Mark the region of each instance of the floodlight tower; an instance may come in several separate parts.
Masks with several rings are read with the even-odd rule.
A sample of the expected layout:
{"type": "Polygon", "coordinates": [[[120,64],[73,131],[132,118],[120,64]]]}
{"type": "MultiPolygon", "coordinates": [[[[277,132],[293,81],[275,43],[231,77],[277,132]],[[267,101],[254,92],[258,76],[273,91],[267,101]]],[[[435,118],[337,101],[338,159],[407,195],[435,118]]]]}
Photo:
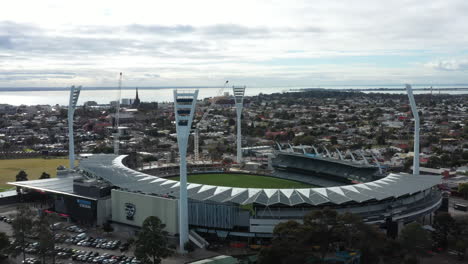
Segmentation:
{"type": "Polygon", "coordinates": [[[243,102],[246,86],[233,86],[233,93],[235,100],[237,119],[237,163],[241,163],[242,161],[242,151],[241,147],[242,143],[241,132],[241,117],[243,106],[243,102]]]}
{"type": "Polygon", "coordinates": [[[419,175],[419,164],[420,160],[419,147],[419,142],[420,122],[419,115],[413,93],[411,85],[407,84],[406,83],[406,88],[410,104],[414,119],[414,147],[413,168],[413,175],[419,175]]]}
{"type": "Polygon", "coordinates": [[[187,188],[187,175],[186,160],[188,140],[195,110],[195,107],[198,95],[198,90],[185,91],[174,90],[174,110],[176,125],[177,139],[180,157],[180,180],[179,211],[179,239],[180,252],[185,253],[184,245],[188,240],[188,211],[187,188]]]}
{"type": "Polygon", "coordinates": [[[71,86],[68,110],[68,119],[69,141],[69,168],[72,169],[74,168],[75,155],[74,154],[74,142],[73,123],[73,118],[77,103],[80,93],[82,87],[81,86],[75,87],[76,86],[71,86]]]}
{"type": "Polygon", "coordinates": [[[113,134],[114,144],[114,154],[117,155],[119,154],[120,138],[120,127],[119,129],[120,123],[120,104],[121,98],[122,78],[122,73],[121,71],[118,83],[118,95],[116,108],[115,119],[115,126],[113,134]]]}

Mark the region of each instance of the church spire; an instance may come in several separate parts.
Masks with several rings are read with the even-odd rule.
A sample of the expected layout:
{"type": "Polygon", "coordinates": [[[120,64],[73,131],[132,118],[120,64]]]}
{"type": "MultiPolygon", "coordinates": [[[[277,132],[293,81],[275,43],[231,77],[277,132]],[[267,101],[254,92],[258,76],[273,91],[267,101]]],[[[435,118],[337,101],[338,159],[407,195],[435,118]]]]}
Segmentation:
{"type": "Polygon", "coordinates": [[[138,108],[137,107],[139,106],[140,102],[138,91],[138,88],[136,88],[136,96],[134,101],[133,102],[132,107],[138,108]]]}

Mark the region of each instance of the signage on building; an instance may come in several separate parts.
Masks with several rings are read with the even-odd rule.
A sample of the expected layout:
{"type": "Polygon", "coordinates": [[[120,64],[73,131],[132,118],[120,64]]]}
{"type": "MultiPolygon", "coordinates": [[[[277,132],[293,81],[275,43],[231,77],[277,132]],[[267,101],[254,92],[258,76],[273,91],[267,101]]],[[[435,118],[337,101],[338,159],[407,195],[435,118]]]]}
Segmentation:
{"type": "Polygon", "coordinates": [[[80,199],[77,199],[77,204],[78,202],[79,207],[90,209],[91,209],[91,202],[89,201],[84,200],[80,199]]]}
{"type": "Polygon", "coordinates": [[[136,208],[134,204],[130,203],[125,203],[125,208],[126,216],[127,220],[134,220],[134,216],[136,212],[136,208]]]}

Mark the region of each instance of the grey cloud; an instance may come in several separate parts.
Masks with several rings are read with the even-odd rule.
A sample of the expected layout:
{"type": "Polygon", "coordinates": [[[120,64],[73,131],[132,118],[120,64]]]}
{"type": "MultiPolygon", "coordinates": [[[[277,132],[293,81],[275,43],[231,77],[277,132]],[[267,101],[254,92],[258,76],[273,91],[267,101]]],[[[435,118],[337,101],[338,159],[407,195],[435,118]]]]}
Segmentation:
{"type": "Polygon", "coordinates": [[[36,71],[27,70],[21,71],[23,70],[2,70],[1,69],[0,74],[5,75],[34,75],[38,74],[43,75],[57,75],[70,76],[74,76],[75,74],[76,73],[59,71],[54,71],[34,70],[36,71]]]}
{"type": "Polygon", "coordinates": [[[39,36],[17,35],[19,36],[3,36],[0,40],[0,51],[3,49],[15,52],[15,56],[26,55],[37,57],[43,57],[63,59],[81,59],[73,56],[85,56],[120,55],[126,54],[131,55],[144,55],[166,57],[173,57],[182,56],[189,57],[195,53],[206,52],[211,52],[210,42],[202,41],[174,40],[151,39],[143,41],[136,39],[109,38],[87,37],[39,36]]]}
{"type": "Polygon", "coordinates": [[[292,28],[290,27],[284,28],[280,31],[287,33],[288,32],[307,33],[321,33],[325,32],[325,29],[320,27],[312,26],[304,26],[306,27],[292,28]]]}
{"type": "Polygon", "coordinates": [[[42,30],[38,27],[32,25],[21,23],[17,23],[9,21],[0,21],[0,35],[19,35],[30,34],[34,34],[42,32],[42,30]]]}
{"type": "Polygon", "coordinates": [[[95,34],[115,34],[122,30],[120,28],[116,27],[103,26],[99,26],[95,25],[96,26],[79,26],[71,29],[71,32],[74,33],[79,33],[92,35],[95,34]]]}
{"type": "Polygon", "coordinates": [[[90,26],[76,28],[66,32],[62,35],[52,35],[40,34],[41,29],[25,24],[20,24],[4,21],[0,23],[0,51],[7,50],[14,53],[14,58],[29,56],[30,57],[43,57],[63,59],[77,59],[70,56],[89,55],[109,55],[118,54],[145,55],[167,57],[177,56],[183,53],[187,56],[196,52],[209,51],[210,47],[209,43],[205,41],[173,40],[159,36],[148,38],[143,41],[138,38],[134,38],[128,35],[123,38],[116,34],[102,36],[102,34],[109,33],[116,33],[118,30],[152,34],[152,35],[167,34],[189,33],[195,30],[192,26],[182,25],[169,26],[151,25],[140,25],[134,24],[124,27],[90,26]],[[79,36],[72,36],[66,33],[79,33],[79,36]]]}
{"type": "Polygon", "coordinates": [[[10,49],[12,48],[12,44],[11,40],[9,36],[0,36],[0,49],[10,49]]]}
{"type": "Polygon", "coordinates": [[[138,34],[161,35],[170,35],[185,34],[194,32],[196,29],[195,27],[188,25],[175,25],[171,26],[152,24],[147,25],[141,24],[132,24],[124,26],[119,27],[111,26],[102,26],[98,25],[90,26],[80,26],[72,29],[72,32],[76,32],[86,34],[112,34],[125,33],[138,34]]]}
{"type": "Polygon", "coordinates": [[[160,34],[176,34],[191,33],[195,31],[195,28],[189,25],[179,25],[171,26],[153,25],[149,25],[133,24],[126,27],[126,30],[131,33],[139,33],[160,34]]]}
{"type": "Polygon", "coordinates": [[[264,27],[247,27],[239,25],[233,24],[218,24],[216,25],[208,26],[201,29],[203,33],[208,35],[223,36],[267,36],[272,32],[268,28],[264,27]]]}
{"type": "Polygon", "coordinates": [[[62,54],[66,56],[92,53],[108,54],[114,51],[121,51],[127,47],[132,47],[132,40],[109,39],[89,38],[65,37],[33,36],[18,36],[16,37],[11,37],[12,49],[13,49],[19,52],[32,53],[39,55],[44,55],[56,53],[57,54],[62,54]]]}
{"type": "Polygon", "coordinates": [[[468,70],[468,60],[439,60],[437,61],[429,63],[425,65],[428,66],[432,68],[437,70],[448,71],[463,71],[468,70]]]}
{"type": "Polygon", "coordinates": [[[159,78],[162,77],[158,74],[144,74],[145,77],[152,78],[159,78]]]}
{"type": "Polygon", "coordinates": [[[39,74],[37,75],[23,75],[15,76],[17,75],[11,76],[0,76],[0,80],[5,81],[19,81],[38,80],[59,79],[72,79],[75,77],[73,76],[56,76],[50,75],[45,78],[44,77],[44,76],[39,74]]]}
{"type": "Polygon", "coordinates": [[[70,79],[75,78],[76,74],[71,72],[67,72],[47,70],[46,71],[40,70],[27,70],[23,71],[17,70],[10,70],[8,71],[0,71],[0,80],[9,81],[35,80],[36,79],[70,79]]]}
{"type": "Polygon", "coordinates": [[[206,26],[196,27],[189,25],[175,25],[171,26],[154,24],[132,24],[123,27],[93,26],[79,27],[75,29],[78,32],[88,34],[113,34],[121,32],[136,34],[163,35],[176,35],[199,34],[209,37],[217,37],[221,36],[226,37],[237,37],[241,36],[246,37],[267,37],[276,33],[317,33],[324,32],[323,28],[313,26],[309,26],[293,28],[289,27],[277,28],[271,28],[259,26],[253,27],[249,27],[236,24],[217,24],[206,26]]]}

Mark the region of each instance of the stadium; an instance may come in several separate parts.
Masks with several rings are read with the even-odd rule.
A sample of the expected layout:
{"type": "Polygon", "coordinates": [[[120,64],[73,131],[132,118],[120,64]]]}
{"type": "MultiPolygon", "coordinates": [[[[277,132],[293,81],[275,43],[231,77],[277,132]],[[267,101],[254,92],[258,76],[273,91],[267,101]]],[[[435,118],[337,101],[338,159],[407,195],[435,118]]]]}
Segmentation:
{"type": "MultiPolygon", "coordinates": [[[[440,181],[440,176],[429,176],[402,174],[390,174],[377,180],[365,183],[327,187],[295,188],[281,189],[228,187],[194,183],[188,183],[189,213],[188,221],[191,229],[201,234],[206,233],[217,234],[221,236],[248,237],[270,237],[275,225],[281,221],[292,220],[301,221],[304,215],[312,210],[330,208],[340,212],[350,212],[358,214],[368,223],[376,223],[389,228],[393,226],[418,219],[424,218],[427,223],[431,221],[431,213],[438,209],[442,202],[442,196],[437,186],[440,181]]],[[[65,171],[56,178],[50,179],[10,183],[17,186],[50,193],[54,198],[54,207],[50,209],[69,216],[74,220],[81,221],[87,218],[90,224],[101,224],[108,219],[128,226],[139,227],[145,218],[151,215],[156,215],[164,221],[170,234],[178,234],[177,220],[178,216],[179,181],[168,179],[171,174],[153,175],[131,169],[125,165],[127,155],[99,154],[82,156],[79,169],[73,172],[65,171]]],[[[223,174],[217,166],[203,168],[203,173],[213,172],[220,178],[223,174]]],[[[189,173],[200,173],[200,167],[189,166],[189,173]]],[[[172,168],[175,172],[179,168],[172,168]]]]}
{"type": "MultiPolygon", "coordinates": [[[[326,154],[314,153],[297,153],[291,145],[289,151],[279,148],[270,162],[275,171],[267,175],[233,173],[217,163],[204,163],[198,161],[198,144],[195,143],[195,160],[187,164],[187,143],[191,128],[198,91],[192,92],[174,90],[174,111],[180,160],[178,165],[136,169],[135,155],[119,155],[119,129],[114,137],[114,154],[95,154],[81,155],[79,166],[74,168],[74,140],[70,140],[70,169],[58,170],[57,178],[19,182],[10,182],[9,184],[43,194],[50,203],[49,210],[73,221],[91,225],[101,225],[108,221],[115,222],[120,229],[137,230],[148,216],[157,216],[166,226],[168,233],[179,236],[181,250],[188,238],[200,247],[208,245],[203,237],[214,237],[231,239],[270,238],[277,223],[290,220],[302,221],[304,215],[314,210],[329,208],[341,213],[349,212],[360,215],[367,223],[379,224],[391,236],[395,237],[402,224],[416,220],[431,224],[433,212],[446,205],[438,186],[441,176],[419,175],[419,158],[414,159],[413,174],[397,173],[384,174],[378,164],[369,164],[361,152],[364,163],[356,161],[351,152],[352,161],[345,160],[338,150],[339,158],[334,158],[326,148],[326,154]]],[[[245,87],[233,87],[237,113],[237,163],[242,164],[240,117],[245,87]]],[[[411,92],[410,100],[415,119],[415,157],[419,157],[419,119],[411,92]]],[[[80,91],[72,87],[69,111],[69,124],[73,124],[73,113],[80,91]]],[[[198,121],[195,131],[195,142],[198,140],[198,121]]],[[[73,126],[69,125],[70,138],[73,139],[73,126]]],[[[206,111],[201,120],[206,118],[206,111]]]]}

